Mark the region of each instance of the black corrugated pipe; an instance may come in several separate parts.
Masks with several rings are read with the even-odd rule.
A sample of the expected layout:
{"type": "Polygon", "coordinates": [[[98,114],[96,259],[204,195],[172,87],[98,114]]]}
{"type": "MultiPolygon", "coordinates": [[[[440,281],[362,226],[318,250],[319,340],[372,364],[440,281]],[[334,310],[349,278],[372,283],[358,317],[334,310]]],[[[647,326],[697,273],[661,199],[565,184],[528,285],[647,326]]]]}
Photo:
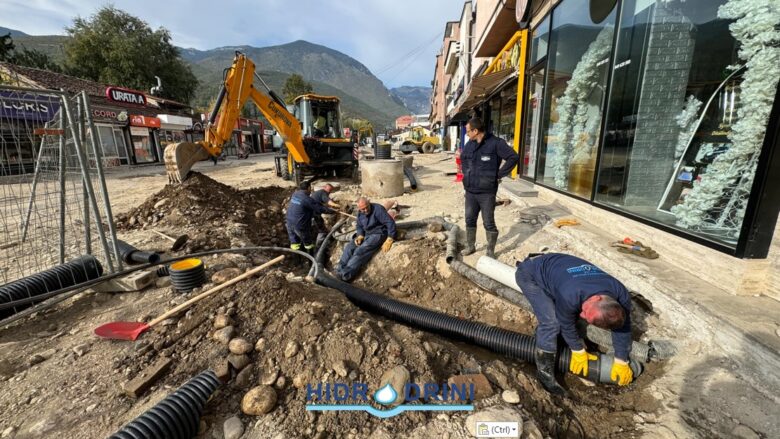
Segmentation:
{"type": "Polygon", "coordinates": [[[416,191],[418,186],[417,183],[416,179],[411,168],[404,167],[403,170],[405,175],[409,181],[411,189],[415,191],[416,191]]]}
{"type": "Polygon", "coordinates": [[[221,384],[213,371],[207,370],[193,378],[173,393],[113,434],[109,439],[187,439],[195,437],[198,433],[201,414],[206,403],[213,393],[221,384]]]}
{"type": "MultiPolygon", "coordinates": [[[[97,259],[91,255],[85,255],[52,268],[8,283],[0,287],[0,305],[35,297],[40,295],[99,278],[103,273],[103,268],[97,259]]],[[[22,309],[27,308],[30,304],[4,308],[0,308],[0,318],[11,315],[22,309]]]]}
{"type": "MultiPolygon", "coordinates": [[[[467,342],[530,363],[534,363],[535,337],[522,334],[477,322],[469,321],[395,300],[360,288],[333,278],[321,269],[315,280],[321,285],[341,291],[352,302],[361,308],[384,316],[396,321],[427,331],[460,341],[467,342]]],[[[589,372],[586,378],[597,383],[615,383],[610,376],[614,356],[596,353],[597,360],[589,362],[589,372]]],[[[559,347],[557,366],[560,371],[568,372],[571,358],[571,350],[567,347],[559,347]]],[[[641,363],[631,360],[630,364],[636,378],[642,371],[641,363]]],[[[324,249],[317,253],[317,262],[320,268],[324,266],[324,249]]],[[[322,247],[329,246],[333,231],[323,241],[322,247]]],[[[447,229],[451,231],[454,225],[450,224],[447,229]]]]}
{"type": "Polygon", "coordinates": [[[150,263],[155,264],[160,261],[160,257],[157,253],[141,251],[125,241],[117,240],[117,246],[123,261],[129,264],[136,263],[150,263]]]}

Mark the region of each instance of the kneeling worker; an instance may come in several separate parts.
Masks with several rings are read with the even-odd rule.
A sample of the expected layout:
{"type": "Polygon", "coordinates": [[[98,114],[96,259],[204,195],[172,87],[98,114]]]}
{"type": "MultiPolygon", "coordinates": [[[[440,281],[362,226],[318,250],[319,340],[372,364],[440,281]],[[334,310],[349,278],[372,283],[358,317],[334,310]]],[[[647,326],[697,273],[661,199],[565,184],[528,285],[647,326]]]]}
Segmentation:
{"type": "Polygon", "coordinates": [[[375,253],[381,248],[384,253],[389,251],[396,237],[395,221],[381,204],[372,203],[365,197],[360,197],[357,202],[358,212],[355,239],[349,242],[345,248],[335,271],[343,281],[347,282],[352,280],[363,266],[368,263],[375,253]]]}
{"type": "Polygon", "coordinates": [[[286,223],[289,238],[291,243],[290,248],[294,250],[300,250],[302,245],[307,253],[312,253],[315,247],[315,242],[312,229],[312,219],[315,214],[327,214],[336,213],[331,209],[322,205],[310,197],[310,182],[304,181],[299,186],[299,190],[295,191],[291,197],[287,210],[286,223]]]}
{"type": "Polygon", "coordinates": [[[633,378],[633,373],[628,363],[631,346],[631,325],[630,321],[631,301],[629,292],[623,284],[588,261],[569,255],[557,253],[550,253],[518,261],[515,276],[516,282],[530,302],[537,320],[535,359],[537,367],[537,378],[547,391],[564,396],[566,392],[555,379],[557,340],[559,332],[572,351],[569,369],[572,373],[583,376],[588,375],[588,360],[595,361],[597,356],[588,353],[575,325],[579,316],[589,323],[604,329],[611,330],[615,356],[610,376],[622,386],[629,384],[633,378]]]}

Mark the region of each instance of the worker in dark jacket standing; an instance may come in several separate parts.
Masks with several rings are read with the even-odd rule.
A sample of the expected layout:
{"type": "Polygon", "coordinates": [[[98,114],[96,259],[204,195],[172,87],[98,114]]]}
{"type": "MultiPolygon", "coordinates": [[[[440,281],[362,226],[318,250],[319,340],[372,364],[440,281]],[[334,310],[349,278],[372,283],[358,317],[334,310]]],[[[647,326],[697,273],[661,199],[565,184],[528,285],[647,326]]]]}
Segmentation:
{"type": "Polygon", "coordinates": [[[315,242],[312,229],[312,219],[315,214],[331,213],[335,213],[333,210],[317,202],[310,197],[310,184],[307,180],[299,184],[299,189],[294,192],[287,207],[286,226],[288,231],[288,235],[291,243],[290,247],[294,250],[300,250],[302,245],[306,252],[312,253],[315,247],[315,242]]]}
{"type": "Polygon", "coordinates": [[[495,258],[495,248],[498,237],[498,231],[494,218],[496,195],[500,179],[508,176],[519,161],[519,155],[501,139],[485,132],[483,123],[481,119],[474,117],[468,121],[466,128],[469,140],[464,147],[461,153],[461,159],[465,197],[466,246],[462,253],[468,255],[474,253],[476,241],[477,222],[478,216],[481,212],[487,238],[486,256],[495,258]]]}
{"type": "Polygon", "coordinates": [[[354,239],[347,244],[340,259],[335,271],[343,281],[348,282],[352,280],[363,266],[368,263],[381,246],[382,252],[388,252],[396,238],[396,227],[393,219],[381,204],[372,203],[365,197],[360,197],[357,203],[358,211],[356,231],[354,239]]]}
{"type": "MultiPolygon", "coordinates": [[[[311,197],[313,200],[321,205],[336,209],[340,207],[339,205],[331,200],[330,195],[335,189],[333,185],[326,183],[322,188],[312,193],[311,197]]],[[[324,219],[322,218],[322,214],[316,213],[313,216],[314,225],[317,232],[317,243],[319,244],[324,237],[328,232],[324,219]]]]}
{"type": "Polygon", "coordinates": [[[537,320],[535,359],[538,371],[537,376],[542,385],[551,393],[562,395],[566,393],[556,380],[554,375],[556,362],[557,340],[559,333],[572,351],[569,369],[572,373],[583,376],[588,375],[588,361],[595,361],[597,357],[587,352],[575,325],[579,317],[600,328],[611,330],[615,356],[610,375],[620,386],[630,384],[633,378],[633,372],[628,364],[631,347],[631,324],[630,320],[631,304],[630,293],[623,284],[588,261],[567,254],[549,253],[518,262],[515,276],[516,282],[531,304],[537,320]]]}

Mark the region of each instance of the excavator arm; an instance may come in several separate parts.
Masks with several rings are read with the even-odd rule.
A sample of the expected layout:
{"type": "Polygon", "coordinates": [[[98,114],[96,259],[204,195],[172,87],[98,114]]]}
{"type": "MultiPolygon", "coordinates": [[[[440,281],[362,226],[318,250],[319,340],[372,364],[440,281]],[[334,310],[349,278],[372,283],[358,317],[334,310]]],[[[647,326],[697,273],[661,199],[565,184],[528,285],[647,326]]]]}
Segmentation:
{"type": "Polygon", "coordinates": [[[242,109],[248,100],[251,100],[284,140],[290,154],[296,162],[308,164],[310,160],[304,148],[300,123],[293,115],[288,112],[284,103],[272,90],[266,86],[267,94],[254,87],[255,65],[244,54],[237,52],[232,65],[228,70],[222,87],[208,121],[205,134],[205,140],[192,143],[186,142],[168,145],[164,153],[166,169],[170,183],[177,183],[185,180],[194,164],[211,156],[219,156],[224,145],[231,137],[242,109]]]}

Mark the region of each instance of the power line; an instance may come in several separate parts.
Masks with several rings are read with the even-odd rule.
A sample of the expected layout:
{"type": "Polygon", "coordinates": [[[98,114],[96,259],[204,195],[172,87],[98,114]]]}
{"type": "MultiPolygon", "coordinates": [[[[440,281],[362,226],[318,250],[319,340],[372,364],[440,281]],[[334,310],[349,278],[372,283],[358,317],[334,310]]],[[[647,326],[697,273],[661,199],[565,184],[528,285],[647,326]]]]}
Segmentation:
{"type": "Polygon", "coordinates": [[[410,56],[414,56],[419,55],[419,51],[420,52],[443,35],[443,31],[436,34],[430,39],[406,53],[397,59],[383,67],[377,70],[373,75],[377,76],[398,66],[402,61],[406,60],[410,56]]]}
{"type": "MultiPolygon", "coordinates": [[[[387,79],[387,83],[393,80],[398,77],[398,76],[409,68],[413,63],[424,51],[420,50],[417,54],[407,60],[407,63],[394,75],[391,78],[387,79]]],[[[427,43],[429,45],[434,41],[431,41],[427,43]]]]}

